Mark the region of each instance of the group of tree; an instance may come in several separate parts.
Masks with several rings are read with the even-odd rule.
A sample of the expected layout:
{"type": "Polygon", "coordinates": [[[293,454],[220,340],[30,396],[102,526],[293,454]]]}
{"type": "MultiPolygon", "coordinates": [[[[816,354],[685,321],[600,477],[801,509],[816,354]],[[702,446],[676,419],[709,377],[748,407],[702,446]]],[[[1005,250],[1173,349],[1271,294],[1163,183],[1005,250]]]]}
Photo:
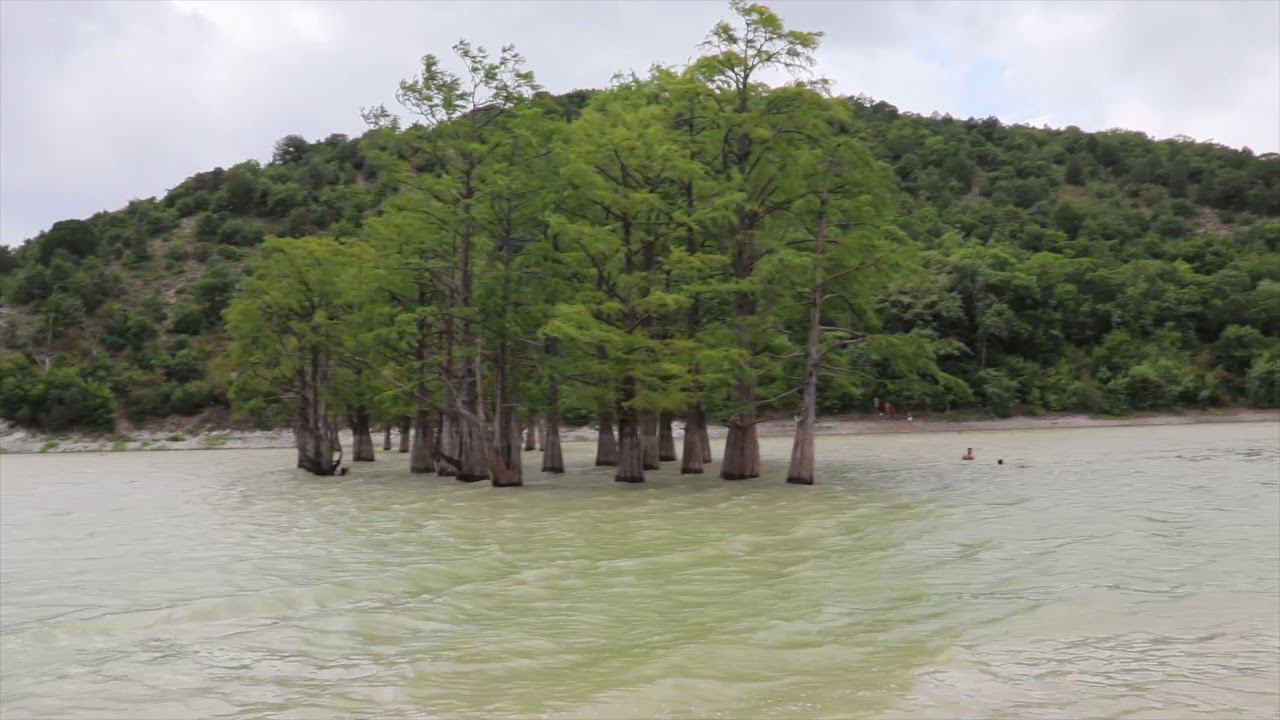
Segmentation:
{"type": "Polygon", "coordinates": [[[400,133],[400,117],[380,105],[363,113],[376,128],[370,142],[372,161],[397,188],[352,241],[315,237],[271,240],[227,316],[233,364],[244,372],[233,386],[233,396],[251,402],[272,389],[288,388],[301,467],[322,475],[338,469],[337,419],[346,419],[355,435],[355,460],[371,454],[370,426],[413,418],[412,469],[505,486],[522,484],[522,434],[535,416],[545,425],[544,471],[563,472],[558,437],[564,405],[591,414],[599,427],[597,464],[615,466],[617,481],[641,482],[645,472],[677,457],[672,426],[679,417],[685,428],[682,473],[701,473],[709,456],[707,413],[722,417],[729,427],[720,473],[726,480],[756,477],[761,472],[756,427],[761,409],[803,407],[790,481],[812,483],[818,377],[853,380],[851,350],[871,339],[898,346],[925,372],[940,375],[932,360],[872,326],[874,293],[895,270],[910,273],[911,246],[893,226],[893,173],[855,136],[852,108],[807,78],[820,34],[789,30],[763,5],[734,4],[738,21],[715,26],[699,59],[685,68],[655,68],[645,75],[622,75],[574,112],[542,93],[513,47],[494,54],[462,41],[454,47],[461,73],[428,54],[417,77],[401,83],[396,100],[414,119],[413,132],[400,133]],[[775,70],[790,74],[794,81],[771,87],[762,80],[775,70]]]}
{"type": "Polygon", "coordinates": [[[1156,142],[1138,133],[1062,131],[909,114],[865,97],[833,98],[810,72],[820,34],[788,30],[767,7],[734,2],[735,19],[712,28],[701,56],[686,66],[618,76],[606,91],[543,94],[515,50],[455,45],[456,61],[425,56],[420,73],[398,87],[400,115],[380,105],[363,112],[372,129],[358,139],[284,137],[268,164],[247,163],[193,176],[161,200],[136,201],[122,211],[60,223],[0,260],[4,302],[23,309],[0,337],[0,414],[26,424],[110,426],[115,411],[134,420],[232,405],[263,424],[291,423],[298,438],[298,466],[325,475],[340,467],[339,424],[355,432],[354,460],[372,459],[374,427],[402,427],[413,471],[520,485],[522,433],[543,432],[545,471],[563,471],[558,428],[565,421],[599,428],[597,460],[628,482],[679,456],[682,472],[699,473],[711,456],[707,424],[728,425],[720,475],[737,480],[760,474],[756,423],[771,414],[799,415],[789,480],[812,482],[815,415],[871,409],[874,396],[918,412],[980,406],[999,415],[1024,410],[1112,412],[1239,403],[1280,404],[1280,158],[1179,139],[1156,142]],[[685,426],[683,452],[675,451],[673,424],[685,426]]]}

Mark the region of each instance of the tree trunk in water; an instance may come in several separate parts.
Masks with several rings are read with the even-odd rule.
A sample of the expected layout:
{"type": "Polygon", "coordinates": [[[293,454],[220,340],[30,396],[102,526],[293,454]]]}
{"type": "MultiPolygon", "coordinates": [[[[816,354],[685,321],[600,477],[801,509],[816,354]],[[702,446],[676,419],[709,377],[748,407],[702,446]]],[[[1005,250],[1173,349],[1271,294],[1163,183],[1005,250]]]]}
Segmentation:
{"type": "Polygon", "coordinates": [[[384,428],[383,451],[389,451],[392,449],[392,426],[388,423],[384,428]]]}
{"type": "MultiPolygon", "coordinates": [[[[414,422],[411,445],[410,470],[414,473],[429,473],[436,470],[434,442],[434,429],[432,425],[429,410],[418,409],[414,422]]],[[[402,448],[404,444],[404,439],[408,437],[408,433],[402,430],[402,448]]]]}
{"type": "Polygon", "coordinates": [[[542,472],[564,473],[564,463],[561,445],[558,410],[548,410],[545,417],[546,436],[544,447],[542,466],[542,472]]]}
{"type": "Polygon", "coordinates": [[[538,420],[537,416],[530,416],[527,423],[525,435],[524,451],[535,451],[537,443],[537,432],[538,420]]]}
{"type": "Polygon", "coordinates": [[[473,482],[489,479],[489,458],[487,457],[486,440],[482,426],[475,423],[462,420],[459,424],[459,445],[458,466],[456,476],[458,480],[465,482],[473,482]]]}
{"type": "Polygon", "coordinates": [[[644,470],[660,470],[660,459],[657,416],[653,412],[645,411],[640,414],[639,424],[641,433],[642,451],[642,462],[644,470]]]}
{"type": "Polygon", "coordinates": [[[412,421],[407,415],[399,421],[399,453],[405,453],[410,452],[411,446],[411,433],[412,421]]]}
{"type": "MultiPolygon", "coordinates": [[[[733,480],[759,477],[759,451],[755,418],[755,382],[749,371],[738,379],[736,390],[739,409],[730,420],[721,470],[721,478],[733,480]]],[[[745,204],[740,203],[734,208],[737,219],[737,236],[733,244],[732,265],[734,279],[742,283],[751,279],[758,257],[754,235],[760,216],[748,210],[745,204]]],[[[758,309],[757,297],[746,289],[735,292],[734,301],[735,330],[738,345],[753,356],[758,349],[751,329],[758,309]]],[[[751,161],[749,154],[751,139],[746,132],[740,131],[736,139],[738,169],[744,178],[750,173],[751,161]]],[[[744,90],[739,99],[739,111],[745,113],[748,106],[748,98],[744,90]]]]}
{"type": "Polygon", "coordinates": [[[800,420],[797,424],[787,477],[787,483],[810,485],[814,483],[815,469],[816,390],[821,361],[819,349],[821,333],[821,312],[825,292],[824,265],[827,237],[827,213],[828,193],[824,190],[820,197],[819,216],[815,238],[815,258],[809,305],[808,328],[805,355],[805,375],[803,387],[803,403],[800,420]]]}
{"type": "Polygon", "coordinates": [[[699,410],[700,424],[699,428],[700,432],[700,439],[704,463],[710,463],[713,459],[706,416],[705,412],[699,410]]]}
{"type": "Polygon", "coordinates": [[[814,484],[815,448],[815,417],[811,407],[807,402],[810,391],[806,386],[806,406],[802,413],[801,421],[797,424],[796,432],[790,459],[787,479],[787,483],[810,485],[814,484]]]}
{"type": "Polygon", "coordinates": [[[595,466],[616,466],[618,462],[618,448],[614,433],[612,415],[609,411],[601,411],[598,416],[598,434],[597,449],[595,461],[595,466]]]}
{"type": "MultiPolygon", "coordinates": [[[[800,419],[797,424],[787,477],[787,483],[810,485],[814,484],[815,464],[816,388],[821,357],[819,353],[820,317],[823,289],[820,259],[819,259],[810,304],[809,324],[806,348],[806,370],[803,388],[803,405],[800,419]]],[[[823,223],[819,223],[819,252],[823,249],[823,223]]]]}
{"type": "Polygon", "coordinates": [[[327,476],[336,474],[341,461],[341,451],[336,426],[332,420],[324,419],[319,424],[319,428],[303,423],[295,427],[295,439],[298,449],[298,467],[316,475],[327,476]],[[334,453],[338,453],[338,459],[334,459],[334,453]]]}
{"type": "Polygon", "coordinates": [[[370,422],[368,411],[362,407],[358,407],[350,419],[353,440],[352,453],[352,461],[369,462],[375,460],[374,447],[371,435],[370,422]]]}
{"type": "Polygon", "coordinates": [[[619,449],[615,481],[620,482],[639,483],[644,481],[644,443],[640,433],[635,410],[620,410],[619,415],[619,449]]]}
{"type": "MultiPolygon", "coordinates": [[[[749,409],[739,412],[730,420],[726,445],[721,471],[721,478],[729,480],[738,480],[758,477],[760,469],[760,458],[754,410],[749,409]]],[[[751,387],[742,382],[739,386],[740,395],[751,395],[751,387]]]]}
{"type": "Polygon", "coordinates": [[[335,474],[341,464],[342,452],[336,425],[330,417],[321,391],[327,383],[327,359],[320,348],[314,347],[308,351],[308,359],[305,367],[298,372],[299,404],[294,426],[298,467],[316,475],[327,476],[335,474]]]}
{"type": "Polygon", "coordinates": [[[703,438],[705,434],[704,421],[700,408],[696,406],[689,409],[686,416],[681,469],[681,474],[700,474],[704,472],[703,463],[703,438]]]}
{"type": "Polygon", "coordinates": [[[455,476],[457,472],[455,462],[459,455],[459,441],[457,429],[457,420],[453,411],[445,410],[442,414],[438,440],[436,444],[438,451],[437,474],[444,477],[455,476]]]}
{"type": "Polygon", "coordinates": [[[494,487],[513,487],[522,485],[522,449],[523,441],[517,410],[509,404],[503,404],[500,408],[495,424],[496,463],[490,462],[489,473],[494,487]]]}
{"type": "Polygon", "coordinates": [[[489,449],[490,457],[488,463],[488,476],[492,477],[491,483],[493,487],[519,487],[523,485],[522,478],[522,466],[519,456],[522,438],[517,425],[514,431],[509,436],[509,442],[504,444],[506,452],[514,449],[515,457],[503,457],[504,449],[492,444],[489,449]]]}
{"type": "Polygon", "coordinates": [[[659,417],[659,461],[674,461],[678,459],[676,453],[672,427],[673,421],[673,414],[668,412],[662,412],[659,417]]]}
{"type": "Polygon", "coordinates": [[[559,421],[559,399],[557,378],[553,376],[548,379],[547,404],[547,410],[545,414],[545,437],[542,467],[543,472],[564,473],[564,463],[561,445],[559,421]]]}

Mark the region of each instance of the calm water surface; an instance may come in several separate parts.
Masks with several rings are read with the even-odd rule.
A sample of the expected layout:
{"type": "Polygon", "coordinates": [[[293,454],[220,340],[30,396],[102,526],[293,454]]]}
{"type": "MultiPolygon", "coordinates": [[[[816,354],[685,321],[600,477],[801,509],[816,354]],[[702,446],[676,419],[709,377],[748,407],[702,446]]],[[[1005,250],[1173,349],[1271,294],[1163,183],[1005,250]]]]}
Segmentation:
{"type": "Polygon", "coordinates": [[[314,478],[292,471],[290,451],[230,451],[0,457],[0,710],[4,717],[326,717],[361,714],[430,716],[677,717],[1275,717],[1280,704],[1280,424],[1259,424],[819,438],[821,484],[808,489],[781,484],[789,441],[765,440],[766,480],[735,483],[662,471],[641,487],[614,484],[607,470],[588,468],[592,447],[568,445],[569,474],[508,491],[407,474],[405,457],[389,453],[345,478],[314,478]],[[980,459],[963,465],[955,459],[970,444],[980,459]]]}

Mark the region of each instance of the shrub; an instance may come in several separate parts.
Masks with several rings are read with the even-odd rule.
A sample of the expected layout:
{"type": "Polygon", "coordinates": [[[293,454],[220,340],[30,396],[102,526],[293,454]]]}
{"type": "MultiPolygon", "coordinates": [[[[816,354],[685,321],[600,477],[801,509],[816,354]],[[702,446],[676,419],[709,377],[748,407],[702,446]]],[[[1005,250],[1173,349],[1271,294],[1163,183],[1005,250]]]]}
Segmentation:
{"type": "Polygon", "coordinates": [[[257,245],[263,240],[265,234],[260,224],[255,221],[243,218],[231,218],[222,224],[216,235],[217,242],[221,244],[246,247],[257,245]]]}
{"type": "Polygon", "coordinates": [[[975,386],[987,406],[997,415],[1001,417],[1007,417],[1019,400],[1018,393],[1018,383],[1010,378],[1000,370],[989,369],[979,372],[975,377],[975,386]]]}
{"type": "Polygon", "coordinates": [[[203,313],[205,326],[211,326],[217,323],[223,310],[229,302],[236,288],[236,280],[224,263],[211,264],[203,274],[189,285],[188,291],[203,313]]]}
{"type": "Polygon", "coordinates": [[[179,263],[183,263],[188,259],[190,254],[186,246],[175,243],[169,246],[165,255],[166,259],[179,263]]]}
{"type": "Polygon", "coordinates": [[[40,262],[46,263],[60,250],[80,259],[97,253],[99,242],[98,234],[88,222],[81,220],[65,220],[54,223],[41,240],[38,251],[40,262]]]}
{"type": "Polygon", "coordinates": [[[230,215],[224,212],[216,213],[207,211],[202,213],[197,217],[195,234],[197,241],[213,243],[217,241],[219,232],[224,224],[230,219],[230,215]]]}
{"type": "Polygon", "coordinates": [[[0,363],[0,415],[21,425],[37,427],[50,431],[58,431],[73,427],[95,430],[108,430],[115,424],[115,399],[105,383],[86,379],[76,366],[55,367],[48,372],[39,372],[34,363],[24,356],[16,355],[0,363]]]}
{"type": "Polygon", "coordinates": [[[1192,367],[1180,358],[1172,357],[1162,357],[1131,367],[1120,380],[1128,407],[1135,409],[1154,409],[1165,408],[1184,403],[1195,403],[1200,401],[1204,383],[1192,367]]]}
{"type": "Polygon", "coordinates": [[[208,385],[202,382],[193,382],[176,386],[170,395],[168,403],[169,412],[180,415],[194,415],[209,405],[212,394],[208,385]]]}
{"type": "Polygon", "coordinates": [[[1255,359],[1246,377],[1246,391],[1249,402],[1254,405],[1264,407],[1273,407],[1280,406],[1280,353],[1269,353],[1255,359]]]}
{"type": "Polygon", "coordinates": [[[201,308],[190,305],[184,305],[179,307],[175,313],[170,327],[173,332],[184,335],[199,335],[204,331],[205,313],[201,308]]]}
{"type": "Polygon", "coordinates": [[[126,394],[124,399],[127,415],[133,420],[137,421],[149,418],[163,417],[170,414],[169,401],[175,387],[174,383],[166,383],[156,382],[148,378],[130,388],[126,394]]]}

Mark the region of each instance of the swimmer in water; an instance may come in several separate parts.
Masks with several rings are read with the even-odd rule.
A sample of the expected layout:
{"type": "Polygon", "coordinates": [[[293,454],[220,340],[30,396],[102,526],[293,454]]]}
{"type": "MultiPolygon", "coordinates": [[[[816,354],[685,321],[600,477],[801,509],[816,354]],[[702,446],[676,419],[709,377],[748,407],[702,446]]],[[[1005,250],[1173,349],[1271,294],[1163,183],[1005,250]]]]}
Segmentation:
{"type": "Polygon", "coordinates": [[[974,453],[972,448],[967,448],[965,453],[961,459],[965,461],[970,461],[975,459],[974,453]]]}

